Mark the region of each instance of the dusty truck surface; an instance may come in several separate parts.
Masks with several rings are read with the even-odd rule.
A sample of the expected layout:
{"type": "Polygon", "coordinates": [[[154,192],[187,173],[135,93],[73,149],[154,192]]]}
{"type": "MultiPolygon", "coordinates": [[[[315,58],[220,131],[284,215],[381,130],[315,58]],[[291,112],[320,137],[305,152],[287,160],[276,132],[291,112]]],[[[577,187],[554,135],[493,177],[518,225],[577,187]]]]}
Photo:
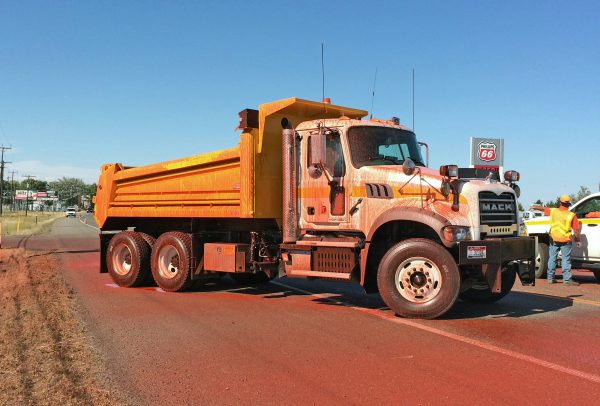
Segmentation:
{"type": "Polygon", "coordinates": [[[473,169],[462,169],[446,164],[438,170],[429,169],[421,151],[428,145],[418,142],[414,133],[396,120],[363,119],[367,111],[319,102],[291,98],[260,105],[258,110],[246,109],[239,113],[241,136],[235,148],[139,167],[129,167],[116,163],[102,165],[95,202],[95,218],[101,231],[101,272],[108,272],[118,286],[134,287],[153,279],[165,291],[181,291],[200,281],[226,274],[243,283],[283,276],[357,282],[368,292],[379,291],[385,302],[396,314],[404,317],[435,318],[447,312],[459,297],[472,302],[494,302],[509,293],[518,274],[523,284],[534,284],[535,238],[518,236],[517,171],[506,171],[503,181],[473,169]]]}

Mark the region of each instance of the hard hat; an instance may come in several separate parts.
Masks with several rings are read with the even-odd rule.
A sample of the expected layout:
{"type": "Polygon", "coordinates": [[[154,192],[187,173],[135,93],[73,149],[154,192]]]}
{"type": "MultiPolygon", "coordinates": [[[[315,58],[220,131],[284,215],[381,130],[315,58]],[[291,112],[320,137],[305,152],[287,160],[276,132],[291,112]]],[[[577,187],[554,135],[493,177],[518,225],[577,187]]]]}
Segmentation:
{"type": "Polygon", "coordinates": [[[571,204],[571,197],[568,195],[562,195],[561,197],[560,195],[559,201],[564,204],[571,204]]]}

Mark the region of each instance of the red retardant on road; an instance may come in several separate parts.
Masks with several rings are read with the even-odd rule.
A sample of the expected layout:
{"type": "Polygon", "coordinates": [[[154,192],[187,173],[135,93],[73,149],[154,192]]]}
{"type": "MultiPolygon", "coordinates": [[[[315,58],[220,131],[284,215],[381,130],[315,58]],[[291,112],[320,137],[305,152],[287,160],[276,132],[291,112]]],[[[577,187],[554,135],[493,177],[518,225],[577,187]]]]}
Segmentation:
{"type": "Polygon", "coordinates": [[[226,278],[185,293],[165,293],[154,287],[131,289],[115,287],[107,274],[98,274],[99,259],[97,231],[73,219],[60,219],[49,236],[34,237],[27,241],[27,248],[67,250],[59,255],[66,280],[75,289],[81,312],[94,341],[105,356],[108,369],[119,388],[144,404],[521,404],[596,404],[600,391],[600,285],[586,283],[579,287],[540,287],[546,296],[532,294],[537,288],[519,289],[495,305],[475,305],[459,302],[443,319],[427,321],[404,320],[394,317],[377,295],[362,295],[354,285],[283,279],[264,285],[240,286],[226,278]],[[587,303],[561,298],[567,288],[570,295],[585,295],[587,303]]]}

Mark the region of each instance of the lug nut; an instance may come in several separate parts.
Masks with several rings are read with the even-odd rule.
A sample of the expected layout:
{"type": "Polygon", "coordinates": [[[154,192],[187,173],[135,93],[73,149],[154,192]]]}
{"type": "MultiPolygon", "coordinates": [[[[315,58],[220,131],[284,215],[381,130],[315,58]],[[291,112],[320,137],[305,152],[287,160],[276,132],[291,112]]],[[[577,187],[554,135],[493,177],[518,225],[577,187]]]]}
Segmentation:
{"type": "Polygon", "coordinates": [[[427,271],[425,271],[425,275],[427,275],[428,277],[429,273],[428,271],[427,271]]]}
{"type": "Polygon", "coordinates": [[[407,283],[411,281],[410,280],[409,278],[405,278],[405,280],[407,283]]]}
{"type": "Polygon", "coordinates": [[[424,289],[420,289],[420,293],[424,293],[424,289]]]}
{"type": "Polygon", "coordinates": [[[428,285],[426,285],[426,289],[429,289],[430,286],[428,285]]]}
{"type": "Polygon", "coordinates": [[[431,279],[429,278],[426,280],[430,283],[431,283],[431,279]]]}

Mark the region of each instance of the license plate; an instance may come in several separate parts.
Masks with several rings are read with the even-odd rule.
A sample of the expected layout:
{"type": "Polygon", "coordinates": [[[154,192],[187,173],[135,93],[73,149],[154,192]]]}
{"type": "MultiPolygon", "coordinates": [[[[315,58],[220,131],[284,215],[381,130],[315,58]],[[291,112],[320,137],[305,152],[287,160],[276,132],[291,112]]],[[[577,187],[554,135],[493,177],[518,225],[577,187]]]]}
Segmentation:
{"type": "Polygon", "coordinates": [[[467,246],[467,258],[470,259],[485,259],[486,257],[486,246],[467,246]]]}

